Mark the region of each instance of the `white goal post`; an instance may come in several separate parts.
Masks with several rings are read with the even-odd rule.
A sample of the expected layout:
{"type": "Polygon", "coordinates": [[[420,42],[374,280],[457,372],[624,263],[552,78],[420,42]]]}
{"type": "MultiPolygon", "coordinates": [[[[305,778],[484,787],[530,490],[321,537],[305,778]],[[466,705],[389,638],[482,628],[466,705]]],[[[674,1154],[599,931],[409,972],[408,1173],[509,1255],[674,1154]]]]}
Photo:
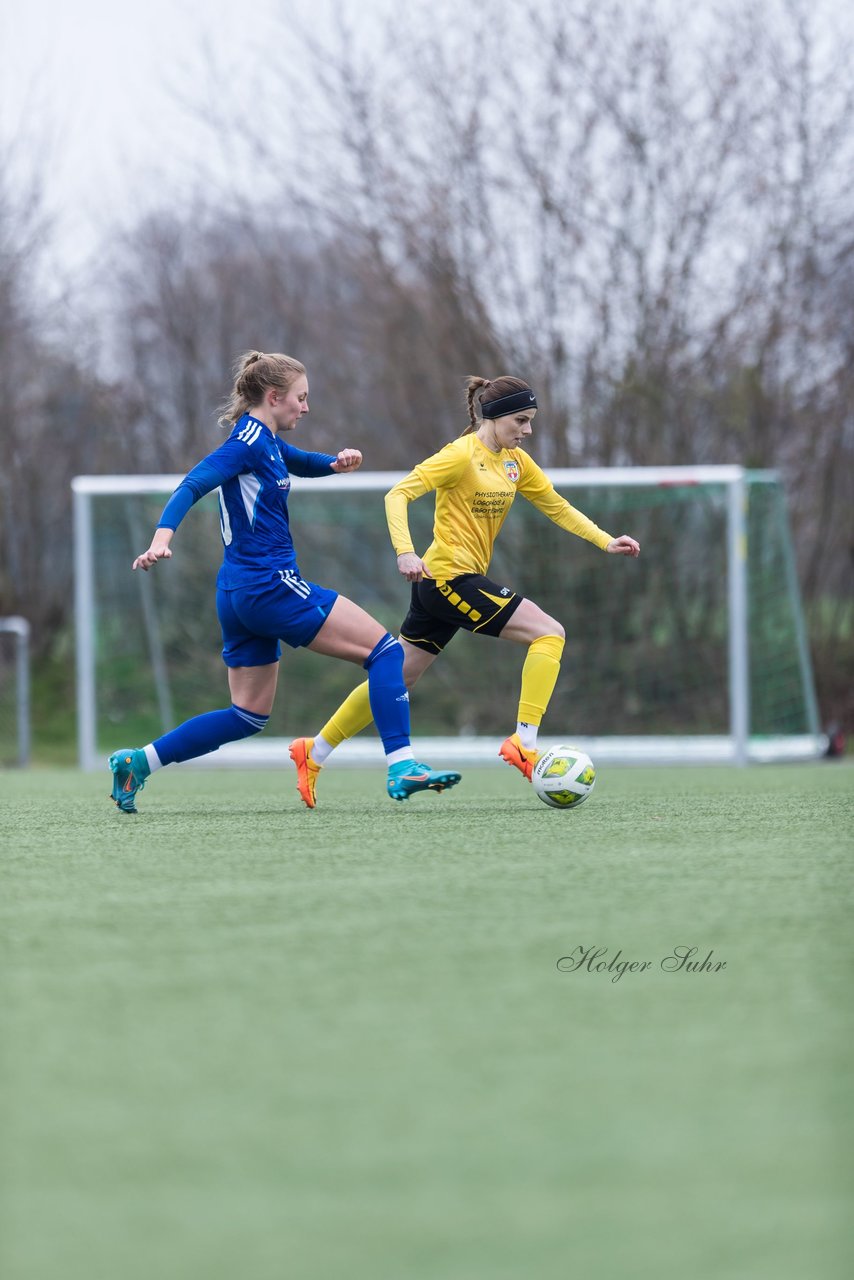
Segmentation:
{"type": "MultiPolygon", "coordinates": [[[[508,582],[550,608],[526,579],[535,576],[558,592],[553,610],[573,608],[579,689],[543,722],[542,741],[572,741],[598,761],[634,763],[728,763],[815,758],[825,751],[781,487],[775,474],[728,466],[555,469],[549,475],[560,492],[603,527],[640,536],[642,559],[609,566],[607,584],[586,554],[602,554],[559,530],[535,511],[536,529],[515,543],[510,526],[523,502],[515,503],[500,543],[508,542],[508,582]],[[584,695],[600,660],[605,661],[597,697],[586,714],[584,695]],[[608,696],[607,724],[596,720],[604,689],[608,696]],[[566,541],[547,552],[548,528],[566,541]],[[600,603],[588,609],[591,582],[596,585],[600,603]]],[[[178,475],[78,476],[73,481],[77,699],[79,764],[86,770],[101,768],[107,752],[123,744],[122,649],[138,644],[134,678],[143,667],[152,684],[128,689],[127,708],[153,737],[185,718],[173,705],[200,650],[198,638],[178,642],[168,633],[175,614],[197,612],[192,600],[212,597],[212,581],[193,569],[197,544],[217,563],[221,552],[212,506],[201,537],[189,538],[194,512],[184,523],[175,548],[188,542],[184,585],[166,587],[178,557],[159,573],[131,575],[130,560],[146,546],[162,504],[183,477],[178,475]],[[187,667],[174,656],[184,644],[187,667]],[[157,590],[178,594],[156,599],[157,590]]],[[[293,478],[291,505],[300,566],[306,576],[335,586],[373,611],[370,593],[381,579],[400,595],[382,509],[382,496],[403,473],[362,472],[320,479],[293,478]],[[307,555],[322,557],[326,527],[354,548],[353,563],[365,580],[332,581],[306,564],[307,555]],[[308,522],[298,508],[311,500],[317,504],[308,522]]],[[[416,751],[447,764],[495,760],[496,734],[465,723],[418,736],[420,708],[412,707],[416,751]]],[[[289,766],[286,736],[278,736],[272,724],[266,733],[204,757],[199,765],[289,766]]],[[[381,760],[381,746],[372,731],[344,745],[335,758],[354,765],[381,760]]],[[[318,705],[309,722],[287,726],[288,735],[314,732],[334,708],[335,702],[318,705]]],[[[222,704],[221,693],[209,679],[189,715],[222,704]]],[[[475,642],[484,686],[500,648],[475,642]]],[[[518,683],[502,694],[506,734],[515,718],[518,683]]],[[[220,636],[207,624],[200,648],[209,656],[218,654],[220,636]]],[[[409,508],[424,507],[433,518],[429,498],[409,508]]],[[[284,650],[283,663],[296,661],[293,650],[284,650]]],[[[470,718],[490,718],[475,705],[470,718]]],[[[406,610],[395,603],[397,625],[406,610]]]]}

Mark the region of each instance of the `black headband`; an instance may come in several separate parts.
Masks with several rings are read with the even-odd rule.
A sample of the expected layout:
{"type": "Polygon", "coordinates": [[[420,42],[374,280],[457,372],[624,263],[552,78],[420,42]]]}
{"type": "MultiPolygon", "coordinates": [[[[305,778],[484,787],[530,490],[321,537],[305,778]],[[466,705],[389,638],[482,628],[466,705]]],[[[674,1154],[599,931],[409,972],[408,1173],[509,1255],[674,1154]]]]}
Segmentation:
{"type": "Polygon", "coordinates": [[[482,401],[480,407],[483,418],[491,419],[511,414],[520,409],[537,409],[537,402],[534,392],[528,388],[484,403],[482,401]]]}

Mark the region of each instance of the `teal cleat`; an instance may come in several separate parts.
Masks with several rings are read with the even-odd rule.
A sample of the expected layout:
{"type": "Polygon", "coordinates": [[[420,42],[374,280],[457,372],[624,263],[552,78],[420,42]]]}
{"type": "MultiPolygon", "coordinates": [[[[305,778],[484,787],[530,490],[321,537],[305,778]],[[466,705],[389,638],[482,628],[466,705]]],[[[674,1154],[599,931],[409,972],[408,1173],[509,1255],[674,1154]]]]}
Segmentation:
{"type": "Polygon", "coordinates": [[[109,756],[109,766],[114,776],[111,798],[122,813],[136,813],[135,796],[144,786],[145,780],[151,772],[144,751],[140,749],[127,748],[118,751],[109,756]]]}
{"type": "Polygon", "coordinates": [[[389,797],[403,802],[416,792],[427,790],[440,792],[459,783],[462,776],[457,772],[446,770],[431,770],[428,765],[408,760],[389,766],[387,785],[389,797]]]}

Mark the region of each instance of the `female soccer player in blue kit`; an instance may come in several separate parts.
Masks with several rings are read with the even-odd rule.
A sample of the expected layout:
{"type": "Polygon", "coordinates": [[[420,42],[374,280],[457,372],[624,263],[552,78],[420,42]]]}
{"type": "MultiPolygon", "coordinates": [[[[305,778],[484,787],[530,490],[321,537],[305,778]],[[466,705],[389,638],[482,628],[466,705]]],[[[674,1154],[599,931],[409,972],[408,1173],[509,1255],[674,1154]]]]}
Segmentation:
{"type": "Polygon", "coordinates": [[[166,504],[149,548],[134,560],[133,569],[148,570],[160,560],[170,559],[172,535],[193,504],[218,487],[224,556],[217,580],[217,609],[223,636],[223,656],[228,672],[231,706],[192,718],[144,747],[115,751],[108,760],[114,777],[112,798],[122,813],[137,813],[135,799],[150,774],[160,767],[205,755],[228,743],[260,732],[267,724],[277,689],[281,639],[289,645],[359,663],[367,670],[371,710],[384,746],[388,766],[387,791],[392,798],[403,801],[419,790],[441,791],[459,782],[460,774],[415,762],[409,739],[409,701],[402,674],[403,648],[376,620],[344,596],[301,578],[290,531],[287,500],[291,474],[307,477],[352,472],[362,464],[359,450],[345,448],[336,455],[305,452],[279,438],[281,433],[293,431],[309,409],[305,366],[289,356],[252,351],[240,359],[232,392],[221,421],[233,428],[227,440],[186,475],[166,504]]]}

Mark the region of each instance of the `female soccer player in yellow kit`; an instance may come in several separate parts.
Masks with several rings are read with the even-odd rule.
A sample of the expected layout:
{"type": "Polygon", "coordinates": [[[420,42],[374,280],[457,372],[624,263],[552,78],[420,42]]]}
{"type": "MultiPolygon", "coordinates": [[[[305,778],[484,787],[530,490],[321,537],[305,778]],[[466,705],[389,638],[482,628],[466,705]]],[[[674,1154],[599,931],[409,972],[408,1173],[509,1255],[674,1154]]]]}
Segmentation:
{"type": "MultiPolygon", "coordinates": [[[[486,576],[494,543],[518,492],[558,525],[613,554],[638,557],[640,545],[626,534],[613,538],[563,499],[535,461],[520,446],[531,434],[538,403],[531,387],[519,378],[504,376],[492,380],[470,376],[466,392],[470,424],[463,435],[417,466],[385,496],[386,515],[400,573],[412,584],[411,606],[399,632],[404,654],[404,679],[408,689],[414,685],[460,628],[526,645],[516,730],[501,744],[498,755],[529,779],[537,759],[537,732],[558,678],[565,635],[563,626],[532,602],[486,576]],[[432,491],[436,492],[434,539],[422,558],[415,554],[407,518],[408,503],[432,491]]],[[[297,768],[299,793],[309,809],[315,807],[317,774],[334,748],[372,723],[367,682],[351,693],[315,738],[296,738],[288,748],[297,768]]]]}

